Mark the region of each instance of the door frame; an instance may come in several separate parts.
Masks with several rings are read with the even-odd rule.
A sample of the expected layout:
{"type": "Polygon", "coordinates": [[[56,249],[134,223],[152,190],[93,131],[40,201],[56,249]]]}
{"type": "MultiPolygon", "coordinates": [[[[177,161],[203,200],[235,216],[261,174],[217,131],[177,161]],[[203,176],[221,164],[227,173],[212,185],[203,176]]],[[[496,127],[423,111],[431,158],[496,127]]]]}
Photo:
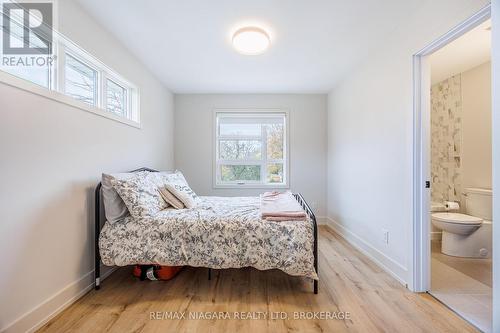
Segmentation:
{"type": "Polygon", "coordinates": [[[461,23],[447,33],[418,52],[413,57],[414,97],[413,106],[414,110],[413,155],[413,208],[413,263],[411,270],[409,289],[415,292],[427,292],[430,288],[430,265],[431,261],[430,236],[430,130],[430,120],[431,98],[430,94],[431,82],[431,76],[429,60],[430,55],[476,27],[491,18],[491,5],[487,5],[477,13],[461,23]],[[428,181],[429,187],[425,187],[428,181]]]}

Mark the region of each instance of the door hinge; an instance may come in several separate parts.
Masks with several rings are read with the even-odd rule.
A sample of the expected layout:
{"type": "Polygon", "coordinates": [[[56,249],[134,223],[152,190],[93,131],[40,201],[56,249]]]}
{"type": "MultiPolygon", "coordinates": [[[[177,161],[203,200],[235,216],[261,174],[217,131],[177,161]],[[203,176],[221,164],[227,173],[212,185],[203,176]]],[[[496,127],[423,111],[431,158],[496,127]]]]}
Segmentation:
{"type": "Polygon", "coordinates": [[[425,188],[427,188],[427,189],[431,187],[430,181],[425,181],[425,188]]]}

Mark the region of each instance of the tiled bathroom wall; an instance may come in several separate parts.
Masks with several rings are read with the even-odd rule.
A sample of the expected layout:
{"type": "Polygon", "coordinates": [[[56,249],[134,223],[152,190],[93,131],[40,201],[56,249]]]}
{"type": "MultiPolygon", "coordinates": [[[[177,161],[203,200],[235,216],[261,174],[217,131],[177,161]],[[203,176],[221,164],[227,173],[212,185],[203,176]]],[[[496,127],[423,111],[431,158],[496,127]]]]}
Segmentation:
{"type": "Polygon", "coordinates": [[[431,200],[436,202],[451,201],[456,201],[460,202],[462,186],[461,165],[462,115],[461,75],[457,75],[432,86],[431,91],[431,173],[432,180],[431,195],[431,200]]]}

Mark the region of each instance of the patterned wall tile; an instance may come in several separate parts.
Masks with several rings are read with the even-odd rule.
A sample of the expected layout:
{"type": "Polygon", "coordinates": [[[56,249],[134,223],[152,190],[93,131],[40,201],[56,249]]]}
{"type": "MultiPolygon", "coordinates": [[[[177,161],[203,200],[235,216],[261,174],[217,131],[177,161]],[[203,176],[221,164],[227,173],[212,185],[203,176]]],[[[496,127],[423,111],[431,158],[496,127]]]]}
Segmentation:
{"type": "Polygon", "coordinates": [[[461,169],[462,125],[461,75],[457,75],[432,86],[431,92],[431,175],[432,179],[431,200],[436,202],[451,201],[460,201],[461,197],[462,178],[461,169]]]}

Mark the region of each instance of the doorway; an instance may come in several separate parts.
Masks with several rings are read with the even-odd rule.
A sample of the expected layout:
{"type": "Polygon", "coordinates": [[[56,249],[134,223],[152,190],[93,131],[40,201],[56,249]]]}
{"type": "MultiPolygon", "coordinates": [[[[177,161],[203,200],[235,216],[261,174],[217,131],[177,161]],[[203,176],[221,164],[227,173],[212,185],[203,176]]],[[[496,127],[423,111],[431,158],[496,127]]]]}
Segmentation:
{"type": "Polygon", "coordinates": [[[491,11],[489,6],[478,13],[414,56],[415,83],[414,182],[414,242],[413,291],[428,292],[481,330],[487,332],[492,330],[492,228],[491,131],[491,11]],[[479,114],[480,109],[486,109],[486,105],[478,106],[481,98],[489,102],[489,114],[479,114]],[[476,162],[482,158],[479,169],[476,162]],[[488,50],[484,48],[489,40],[488,50]],[[482,88],[484,96],[479,93],[482,88]]]}

